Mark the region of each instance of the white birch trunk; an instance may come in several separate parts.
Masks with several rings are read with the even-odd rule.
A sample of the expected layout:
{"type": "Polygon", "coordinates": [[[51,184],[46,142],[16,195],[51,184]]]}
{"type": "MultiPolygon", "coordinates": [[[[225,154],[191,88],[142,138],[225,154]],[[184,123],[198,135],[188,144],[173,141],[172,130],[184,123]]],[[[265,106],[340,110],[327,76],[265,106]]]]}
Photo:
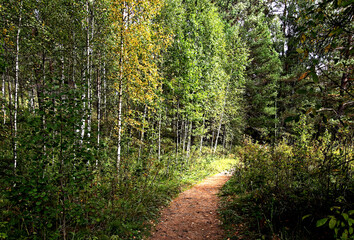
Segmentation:
{"type": "Polygon", "coordinates": [[[188,133],[188,121],[184,121],[183,123],[184,127],[183,140],[183,153],[187,152],[186,151],[186,144],[188,133]]]}
{"type": "MultiPolygon", "coordinates": [[[[119,175],[121,158],[121,146],[122,128],[122,97],[123,89],[122,91],[123,85],[123,65],[122,56],[120,57],[121,67],[120,72],[119,89],[118,108],[118,133],[117,152],[117,160],[116,162],[117,176],[119,175]]],[[[123,45],[122,45],[122,49],[123,47],[123,45]]],[[[123,51],[123,50],[124,49],[120,50],[123,51]]],[[[123,41],[121,43],[122,44],[124,43],[122,43],[123,41]]]]}
{"type": "MultiPolygon", "coordinates": [[[[97,72],[97,99],[98,97],[97,104],[97,143],[98,153],[100,149],[100,136],[101,118],[101,77],[97,72]]],[[[98,165],[98,159],[96,159],[96,168],[98,165]]]]}
{"type": "MultiPolygon", "coordinates": [[[[22,18],[21,13],[20,13],[19,20],[19,24],[17,32],[16,41],[16,51],[15,70],[15,88],[14,107],[14,147],[13,151],[14,159],[14,168],[16,171],[17,165],[17,122],[18,106],[18,102],[19,74],[19,59],[20,45],[19,47],[20,42],[21,22],[22,18]]],[[[21,4],[21,9],[20,11],[22,10],[22,1],[21,4]]]]}
{"type": "Polygon", "coordinates": [[[86,48],[87,54],[87,134],[88,138],[90,138],[91,130],[91,86],[91,70],[90,57],[91,53],[90,42],[90,18],[89,1],[87,1],[87,6],[86,4],[87,10],[87,50],[86,48]]]}
{"type": "Polygon", "coordinates": [[[106,74],[106,64],[104,61],[103,66],[103,93],[104,97],[103,101],[104,113],[104,119],[107,119],[107,91],[106,74]]]}
{"type": "Polygon", "coordinates": [[[218,143],[218,139],[220,134],[221,127],[224,113],[224,111],[222,111],[219,124],[215,140],[215,143],[213,153],[215,153],[217,148],[218,143]]]}
{"type": "Polygon", "coordinates": [[[142,148],[143,143],[144,139],[145,126],[144,122],[145,123],[146,116],[147,112],[147,105],[145,105],[144,110],[143,120],[141,121],[143,121],[143,125],[141,133],[141,137],[139,147],[138,158],[138,162],[140,161],[142,148]]]}
{"type": "Polygon", "coordinates": [[[33,115],[35,111],[35,95],[34,88],[33,85],[29,91],[30,99],[30,107],[32,111],[33,115]]]}
{"type": "Polygon", "coordinates": [[[81,122],[82,122],[81,129],[81,134],[80,145],[82,145],[85,133],[85,122],[86,124],[85,117],[85,113],[86,105],[85,101],[86,95],[84,91],[83,94],[81,98],[83,102],[83,108],[84,110],[81,122]]]}
{"type": "Polygon", "coordinates": [[[203,139],[204,135],[205,121],[205,117],[203,117],[203,118],[202,133],[200,139],[200,150],[199,148],[200,155],[202,153],[203,139]]]}
{"type": "Polygon", "coordinates": [[[189,129],[188,139],[187,150],[186,157],[187,163],[188,163],[190,155],[191,144],[192,132],[193,126],[193,122],[191,121],[189,129]]]}
{"type": "Polygon", "coordinates": [[[120,51],[119,64],[120,68],[119,79],[119,88],[118,109],[118,132],[117,153],[117,159],[116,163],[117,175],[117,181],[119,174],[120,170],[121,154],[121,148],[122,128],[122,118],[123,88],[123,72],[124,68],[123,67],[124,61],[123,57],[124,51],[124,37],[123,35],[125,18],[126,12],[124,7],[121,9],[122,13],[122,19],[123,25],[121,26],[120,41],[120,51]]]}

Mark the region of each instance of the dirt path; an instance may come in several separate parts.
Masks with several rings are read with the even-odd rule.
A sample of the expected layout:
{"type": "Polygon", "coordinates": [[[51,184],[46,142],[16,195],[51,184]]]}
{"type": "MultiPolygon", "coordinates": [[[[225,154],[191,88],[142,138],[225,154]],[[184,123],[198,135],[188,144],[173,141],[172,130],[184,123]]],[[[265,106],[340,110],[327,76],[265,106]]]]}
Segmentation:
{"type": "Polygon", "coordinates": [[[219,190],[227,181],[230,177],[230,173],[222,173],[205,179],[203,182],[180,194],[176,199],[171,202],[170,206],[163,210],[160,221],[149,240],[175,240],[180,239],[189,240],[221,240],[223,237],[223,232],[221,228],[221,223],[217,216],[218,200],[217,194],[219,190]]]}

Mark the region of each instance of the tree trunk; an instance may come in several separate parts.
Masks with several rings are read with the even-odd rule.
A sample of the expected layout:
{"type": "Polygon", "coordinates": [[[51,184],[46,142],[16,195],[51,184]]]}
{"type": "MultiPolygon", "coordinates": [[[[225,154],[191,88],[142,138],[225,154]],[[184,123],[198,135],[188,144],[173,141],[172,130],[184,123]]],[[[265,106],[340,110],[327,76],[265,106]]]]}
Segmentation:
{"type": "Polygon", "coordinates": [[[124,67],[123,69],[124,60],[123,62],[124,46],[124,41],[123,37],[124,37],[123,33],[124,31],[125,11],[124,7],[121,9],[122,13],[122,21],[123,23],[121,27],[120,38],[120,51],[119,64],[120,68],[119,73],[119,87],[118,108],[118,133],[117,152],[117,156],[116,167],[117,174],[116,176],[118,181],[119,171],[120,173],[121,152],[121,148],[122,128],[122,108],[123,98],[123,73],[124,67]]]}
{"type": "Polygon", "coordinates": [[[147,106],[145,103],[144,109],[144,113],[142,121],[143,125],[141,133],[141,136],[139,146],[138,158],[138,162],[140,162],[142,147],[144,139],[145,123],[146,116],[147,112],[147,106]]]}
{"type": "Polygon", "coordinates": [[[177,105],[176,121],[176,159],[178,158],[179,144],[179,102],[178,100],[177,105]]]}
{"type": "Polygon", "coordinates": [[[160,111],[159,115],[158,130],[158,160],[160,163],[161,157],[161,126],[162,118],[162,114],[160,111]]]}
{"type": "MultiPolygon", "coordinates": [[[[13,150],[14,162],[14,170],[16,170],[17,166],[17,122],[18,106],[18,102],[19,74],[19,57],[20,47],[19,45],[20,41],[21,23],[22,17],[20,12],[18,30],[17,29],[16,44],[16,51],[15,70],[15,88],[14,107],[14,146],[13,150]]],[[[22,0],[20,4],[21,4],[20,11],[23,11],[22,10],[22,0]]]]}
{"type": "Polygon", "coordinates": [[[104,118],[106,122],[107,119],[107,91],[106,74],[106,64],[104,60],[103,67],[103,93],[104,97],[103,102],[104,114],[104,118]]]}
{"type": "Polygon", "coordinates": [[[213,152],[215,154],[217,148],[218,142],[218,140],[220,133],[222,123],[224,111],[221,113],[221,116],[217,132],[215,140],[215,144],[213,152]]]}
{"type": "Polygon", "coordinates": [[[91,52],[91,48],[90,43],[91,45],[90,36],[90,10],[89,1],[87,1],[87,49],[87,97],[87,135],[88,139],[90,139],[91,131],[91,120],[92,116],[91,112],[92,92],[91,81],[92,65],[90,59],[91,52]]]}
{"type": "MultiPolygon", "coordinates": [[[[100,140],[101,116],[101,77],[97,69],[97,150],[99,154],[100,148],[100,140]]],[[[98,155],[96,158],[96,169],[98,166],[98,155]]]]}
{"type": "Polygon", "coordinates": [[[229,81],[227,84],[225,96],[223,106],[222,112],[220,118],[220,120],[217,133],[215,141],[215,145],[213,153],[215,154],[217,148],[218,140],[220,133],[222,123],[226,105],[227,95],[229,87],[229,81]]]}
{"type": "MultiPolygon", "coordinates": [[[[193,121],[191,121],[190,124],[188,134],[189,132],[188,137],[188,141],[186,153],[186,159],[187,163],[188,163],[190,156],[191,143],[192,135],[193,121]]],[[[186,133],[187,135],[187,132],[186,133]]]]}
{"type": "MultiPolygon", "coordinates": [[[[118,133],[117,152],[117,159],[116,163],[117,177],[119,176],[120,167],[121,157],[121,146],[122,128],[122,104],[123,98],[122,100],[123,88],[123,76],[122,78],[123,72],[123,67],[122,65],[120,71],[119,88],[118,107],[118,133]]],[[[123,64],[122,59],[122,55],[120,58],[120,63],[123,64]]]]}
{"type": "MultiPolygon", "coordinates": [[[[46,70],[45,66],[46,58],[46,53],[44,49],[43,52],[42,60],[43,70],[43,81],[41,85],[42,89],[41,88],[42,94],[43,95],[47,94],[46,93],[45,86],[44,88],[46,81],[46,70]]],[[[46,116],[44,112],[44,109],[42,108],[43,115],[42,118],[42,129],[45,130],[46,128],[46,116]]],[[[46,157],[46,144],[44,138],[43,140],[43,152],[46,157]]],[[[42,104],[43,102],[43,97],[42,99],[42,104]]],[[[42,106],[43,108],[43,105],[42,106]]]]}
{"type": "Polygon", "coordinates": [[[35,112],[35,91],[34,86],[31,86],[31,89],[29,90],[30,100],[30,107],[32,111],[33,115],[35,112]]]}
{"type": "Polygon", "coordinates": [[[188,121],[183,121],[183,125],[182,125],[184,129],[183,136],[183,153],[187,152],[186,151],[186,145],[188,133],[188,121]]]}
{"type": "MultiPolygon", "coordinates": [[[[8,96],[9,102],[8,106],[9,110],[9,117],[11,129],[11,133],[13,136],[13,108],[12,103],[13,99],[12,92],[12,86],[8,71],[8,70],[7,68],[7,72],[8,88],[8,96]]],[[[12,143],[13,145],[13,140],[12,143]]]]}
{"type": "Polygon", "coordinates": [[[85,115],[86,103],[85,101],[86,95],[84,90],[81,98],[83,102],[83,114],[81,122],[82,122],[81,127],[81,136],[80,143],[82,146],[83,142],[83,141],[85,133],[85,122],[86,124],[85,115]]]}
{"type": "Polygon", "coordinates": [[[200,155],[202,153],[203,139],[204,133],[205,121],[205,117],[203,117],[202,129],[202,133],[200,139],[200,150],[199,148],[200,155]]]}
{"type": "Polygon", "coordinates": [[[226,149],[226,126],[224,123],[223,128],[223,149],[226,149]]]}

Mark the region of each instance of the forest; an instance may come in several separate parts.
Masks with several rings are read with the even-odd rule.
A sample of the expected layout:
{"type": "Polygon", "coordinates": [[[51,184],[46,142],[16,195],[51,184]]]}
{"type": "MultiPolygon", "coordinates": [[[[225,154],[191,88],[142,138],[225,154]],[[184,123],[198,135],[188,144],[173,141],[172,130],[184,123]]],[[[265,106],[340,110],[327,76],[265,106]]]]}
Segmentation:
{"type": "Polygon", "coordinates": [[[154,221],[158,218],[160,209],[181,192],[199,180],[228,168],[234,168],[233,175],[220,192],[220,215],[229,239],[354,239],[354,189],[353,68],[354,0],[15,0],[0,0],[0,239],[142,239],[148,236],[154,221]]]}

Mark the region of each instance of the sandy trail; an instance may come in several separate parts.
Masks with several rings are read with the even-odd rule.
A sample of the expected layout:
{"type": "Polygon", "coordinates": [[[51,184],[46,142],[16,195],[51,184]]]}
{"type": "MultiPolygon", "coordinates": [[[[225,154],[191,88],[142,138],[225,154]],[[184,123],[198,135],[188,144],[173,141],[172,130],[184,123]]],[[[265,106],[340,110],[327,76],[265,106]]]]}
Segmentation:
{"type": "Polygon", "coordinates": [[[217,194],[219,190],[227,181],[231,175],[227,171],[207,178],[201,183],[196,185],[192,188],[182,193],[175,199],[171,203],[169,207],[163,210],[160,220],[160,222],[156,227],[149,240],[175,240],[180,239],[189,240],[219,240],[223,239],[224,233],[221,227],[221,222],[218,218],[217,207],[218,209],[218,199],[217,194]]]}

